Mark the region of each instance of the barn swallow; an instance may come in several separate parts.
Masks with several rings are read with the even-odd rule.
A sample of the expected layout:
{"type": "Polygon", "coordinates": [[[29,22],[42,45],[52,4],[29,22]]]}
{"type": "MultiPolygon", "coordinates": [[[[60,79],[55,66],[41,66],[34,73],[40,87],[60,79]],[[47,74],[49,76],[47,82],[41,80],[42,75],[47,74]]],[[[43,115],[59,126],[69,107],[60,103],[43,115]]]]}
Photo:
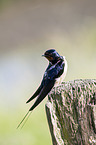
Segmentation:
{"type": "Polygon", "coordinates": [[[29,113],[31,113],[34,108],[48,95],[52,88],[60,83],[61,83],[65,76],[67,71],[67,62],[64,56],[60,56],[56,51],[55,49],[51,49],[47,50],[42,56],[46,58],[47,58],[47,59],[49,62],[49,64],[46,70],[45,71],[42,81],[40,85],[36,91],[32,96],[31,99],[30,97],[26,103],[28,103],[33,100],[33,99],[37,97],[37,98],[35,102],[24,117],[20,123],[17,128],[18,128],[25,119],[29,113]]]}

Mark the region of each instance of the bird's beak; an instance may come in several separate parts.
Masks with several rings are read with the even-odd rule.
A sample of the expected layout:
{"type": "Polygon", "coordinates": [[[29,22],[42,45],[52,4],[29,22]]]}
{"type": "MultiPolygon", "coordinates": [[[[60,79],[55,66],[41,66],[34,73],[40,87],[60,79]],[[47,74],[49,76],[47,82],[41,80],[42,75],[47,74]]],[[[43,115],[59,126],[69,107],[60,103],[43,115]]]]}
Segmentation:
{"type": "Polygon", "coordinates": [[[52,60],[52,57],[49,56],[45,54],[43,54],[42,57],[44,57],[48,59],[49,61],[52,60]]]}

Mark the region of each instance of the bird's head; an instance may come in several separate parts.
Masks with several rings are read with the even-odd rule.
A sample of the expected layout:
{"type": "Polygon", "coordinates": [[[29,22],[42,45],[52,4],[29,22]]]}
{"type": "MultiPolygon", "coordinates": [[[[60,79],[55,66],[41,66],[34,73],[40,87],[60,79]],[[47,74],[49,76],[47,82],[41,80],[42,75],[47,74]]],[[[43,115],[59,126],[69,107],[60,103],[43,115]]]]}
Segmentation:
{"type": "Polygon", "coordinates": [[[44,54],[45,55],[41,55],[43,56],[49,60],[49,63],[50,61],[53,65],[54,64],[60,60],[63,60],[63,57],[58,54],[55,49],[51,49],[47,50],[44,54]]]}

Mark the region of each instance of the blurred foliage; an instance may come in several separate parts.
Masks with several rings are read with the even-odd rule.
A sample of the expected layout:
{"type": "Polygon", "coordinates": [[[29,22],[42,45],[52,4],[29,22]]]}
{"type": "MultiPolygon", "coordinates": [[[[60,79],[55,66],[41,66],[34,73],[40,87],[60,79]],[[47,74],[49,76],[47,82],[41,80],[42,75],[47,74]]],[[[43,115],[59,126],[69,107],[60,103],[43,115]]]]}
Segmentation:
{"type": "Polygon", "coordinates": [[[76,79],[91,78],[96,79],[96,9],[95,7],[96,1],[85,0],[77,1],[76,0],[70,1],[55,1],[45,1],[41,0],[36,1],[32,0],[26,1],[4,0],[0,0],[0,10],[4,10],[0,14],[0,128],[0,145],[27,145],[38,145],[42,144],[51,145],[51,139],[46,118],[44,106],[47,100],[47,97],[33,112],[30,117],[28,121],[25,125],[22,130],[17,130],[16,127],[32,104],[25,105],[25,103],[27,100],[34,92],[38,86],[41,80],[48,63],[47,59],[40,57],[47,49],[51,47],[55,48],[61,55],[65,55],[68,62],[68,72],[65,81],[76,79]]]}
{"type": "Polygon", "coordinates": [[[0,0],[0,9],[1,11],[4,7],[8,7],[8,5],[12,4],[13,1],[15,2],[15,0],[4,0],[0,0]]]}
{"type": "MultiPolygon", "coordinates": [[[[40,111],[37,111],[38,113],[35,112],[30,118],[28,122],[22,129],[16,129],[17,126],[20,120],[19,119],[21,118],[20,113],[21,115],[20,111],[22,110],[17,110],[16,112],[12,113],[8,112],[8,115],[6,111],[6,113],[2,112],[2,115],[0,112],[0,118],[1,116],[0,123],[0,144],[5,145],[6,145],[7,142],[7,145],[13,144],[16,145],[27,145],[25,144],[29,145],[33,145],[36,144],[36,145],[40,144],[40,145],[44,144],[49,145],[50,143],[50,139],[48,135],[48,127],[46,127],[45,118],[45,113],[42,113],[42,109],[44,110],[44,108],[42,108],[41,107],[40,111]],[[40,115],[37,114],[41,113],[40,114],[40,115]],[[33,118],[32,116],[33,116],[35,117],[33,118]],[[18,120],[16,119],[19,118],[18,120]]],[[[23,112],[22,114],[25,112],[23,111],[21,112],[23,112]]]]}

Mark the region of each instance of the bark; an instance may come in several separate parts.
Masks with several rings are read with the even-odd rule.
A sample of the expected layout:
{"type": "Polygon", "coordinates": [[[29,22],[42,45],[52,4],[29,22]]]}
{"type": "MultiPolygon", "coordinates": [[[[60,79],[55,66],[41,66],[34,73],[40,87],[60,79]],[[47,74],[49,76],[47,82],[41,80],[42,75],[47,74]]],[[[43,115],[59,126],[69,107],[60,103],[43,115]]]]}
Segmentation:
{"type": "Polygon", "coordinates": [[[73,80],[75,81],[64,82],[59,86],[53,88],[49,95],[48,96],[48,101],[45,107],[46,109],[47,118],[52,138],[53,145],[96,145],[96,80],[73,80]]]}

